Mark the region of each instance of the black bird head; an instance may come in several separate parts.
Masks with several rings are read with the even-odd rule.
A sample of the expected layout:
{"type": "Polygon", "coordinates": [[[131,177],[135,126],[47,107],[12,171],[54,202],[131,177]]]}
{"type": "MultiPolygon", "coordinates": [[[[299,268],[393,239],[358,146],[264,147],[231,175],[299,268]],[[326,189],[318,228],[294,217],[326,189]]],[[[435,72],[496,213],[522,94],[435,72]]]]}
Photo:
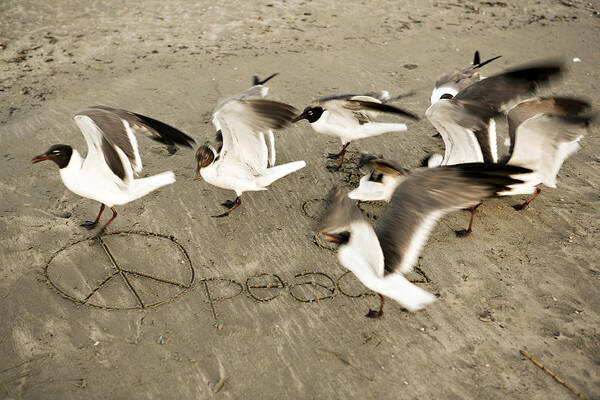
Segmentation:
{"type": "Polygon", "coordinates": [[[73,150],[71,146],[62,144],[58,144],[50,147],[46,152],[35,157],[31,161],[32,163],[36,163],[47,160],[51,160],[55,162],[61,169],[66,167],[68,165],[72,155],[73,150]]]}
{"type": "Polygon", "coordinates": [[[293,123],[297,122],[303,119],[309,120],[307,121],[311,123],[312,123],[317,121],[325,110],[322,107],[318,106],[313,107],[309,106],[304,109],[304,110],[301,114],[292,120],[293,123]]]}

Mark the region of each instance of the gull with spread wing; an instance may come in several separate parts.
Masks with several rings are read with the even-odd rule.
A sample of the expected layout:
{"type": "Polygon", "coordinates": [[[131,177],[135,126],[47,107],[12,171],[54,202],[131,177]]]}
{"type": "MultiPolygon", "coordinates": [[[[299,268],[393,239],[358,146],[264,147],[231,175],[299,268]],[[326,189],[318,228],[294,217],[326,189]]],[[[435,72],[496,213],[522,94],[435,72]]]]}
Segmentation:
{"type": "Polygon", "coordinates": [[[286,175],[302,168],[306,165],[304,161],[298,161],[276,166],[270,166],[269,159],[269,147],[263,133],[277,129],[283,128],[289,124],[296,111],[292,106],[279,102],[256,98],[246,99],[229,98],[225,103],[220,103],[215,112],[213,120],[215,125],[222,133],[222,147],[218,150],[209,145],[202,145],[196,152],[197,165],[194,179],[198,179],[199,175],[208,183],[223,188],[236,191],[236,199],[221,204],[229,209],[225,212],[213,217],[223,217],[227,216],[242,203],[241,196],[243,192],[265,190],[270,184],[286,175]]]}
{"type": "MultiPolygon", "coordinates": [[[[537,184],[542,183],[555,188],[555,178],[564,160],[578,148],[578,142],[591,118],[579,115],[591,106],[584,100],[562,97],[537,97],[522,101],[536,92],[540,86],[548,83],[562,73],[562,66],[558,63],[549,63],[517,69],[491,77],[473,84],[460,92],[453,99],[442,99],[429,107],[425,115],[441,134],[445,144],[445,156],[433,155],[424,161],[428,166],[445,165],[469,162],[498,163],[495,117],[503,116],[508,110],[509,134],[511,145],[508,156],[500,163],[519,165],[535,170],[537,174],[537,184]],[[527,121],[533,117],[538,122],[527,121]]],[[[474,214],[479,204],[471,208],[471,218],[468,229],[456,231],[458,236],[465,236],[471,233],[474,214]]],[[[536,194],[530,199],[515,208],[521,210],[542,191],[538,188],[536,194]]]]}
{"type": "MultiPolygon", "coordinates": [[[[528,183],[533,186],[543,184],[552,188],[556,187],[556,177],[563,162],[579,148],[579,142],[592,118],[592,116],[580,114],[591,106],[587,101],[572,98],[556,97],[538,97],[523,102],[513,108],[508,114],[508,123],[511,146],[507,155],[498,163],[525,167],[534,170],[535,174],[530,175],[528,183]]],[[[382,159],[372,155],[362,154],[360,165],[370,167],[372,172],[362,177],[359,186],[348,194],[350,198],[363,201],[389,201],[395,189],[406,177],[410,172],[391,161],[382,159]]],[[[468,229],[456,231],[458,236],[465,236],[471,233],[475,211],[482,203],[470,207],[471,215],[468,229]]],[[[513,207],[517,210],[522,210],[541,193],[541,189],[536,187],[536,193],[523,203],[513,207]]],[[[525,194],[513,192],[509,195],[525,194]]]]}
{"type": "Polygon", "coordinates": [[[377,318],[382,316],[385,297],[390,297],[410,311],[417,311],[435,300],[435,296],[409,282],[404,276],[412,269],[435,223],[446,213],[477,203],[483,198],[508,194],[513,191],[533,191],[532,187],[527,188],[523,178],[532,172],[528,169],[514,166],[489,165],[478,163],[472,163],[417,170],[408,175],[396,189],[375,230],[343,190],[336,188],[331,192],[326,217],[320,234],[327,240],[339,244],[338,257],[340,263],[354,273],[361,282],[380,296],[380,306],[378,311],[370,310],[366,317],[377,318]]]}
{"type": "Polygon", "coordinates": [[[66,187],[73,192],[83,197],[95,200],[102,204],[95,221],[87,221],[81,225],[90,230],[97,225],[105,207],[110,207],[114,214],[96,235],[100,236],[117,216],[114,206],[124,204],[137,199],[161,187],[175,182],[174,172],[170,171],[140,179],[133,178],[143,169],[137,142],[133,129],[137,128],[152,139],[172,147],[179,145],[192,147],[193,139],[181,131],[162,122],[143,115],[120,109],[100,105],[87,108],[75,114],[74,119],[84,136],[88,150],[87,155],[84,159],[78,151],[67,145],[60,144],[51,146],[49,150],[31,160],[34,164],[49,159],[58,165],[61,178],[66,187]]]}

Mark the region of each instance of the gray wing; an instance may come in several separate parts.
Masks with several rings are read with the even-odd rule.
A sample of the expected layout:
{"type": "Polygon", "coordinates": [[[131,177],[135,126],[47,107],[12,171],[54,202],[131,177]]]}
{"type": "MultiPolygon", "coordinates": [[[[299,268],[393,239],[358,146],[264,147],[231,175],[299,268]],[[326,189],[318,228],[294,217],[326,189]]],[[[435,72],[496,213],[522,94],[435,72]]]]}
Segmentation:
{"type": "Polygon", "coordinates": [[[390,98],[389,92],[385,91],[377,92],[371,92],[363,94],[345,94],[333,95],[320,98],[315,101],[318,103],[323,103],[327,102],[331,100],[348,100],[352,98],[356,98],[365,97],[371,99],[375,99],[381,102],[385,103],[386,102],[408,96],[406,95],[401,95],[393,98],[390,98]]]}
{"type": "Polygon", "coordinates": [[[580,148],[578,142],[583,136],[591,118],[586,116],[541,114],[536,114],[518,125],[515,132],[511,135],[514,139],[511,156],[507,164],[521,166],[533,169],[539,177],[539,181],[550,187],[556,187],[556,177],[563,161],[580,148]]]}
{"type": "Polygon", "coordinates": [[[385,262],[385,270],[389,273],[399,271],[403,273],[410,271],[417,259],[431,231],[438,219],[450,211],[466,207],[510,189],[508,186],[524,182],[512,176],[531,172],[531,170],[519,167],[471,163],[428,169],[420,169],[415,171],[405,180],[397,188],[377,227],[376,232],[384,254],[385,262]]]}
{"type": "Polygon", "coordinates": [[[566,116],[571,115],[578,115],[590,109],[591,105],[589,101],[582,99],[563,97],[537,97],[522,102],[510,110],[507,116],[509,128],[510,145],[509,154],[513,153],[516,140],[515,134],[517,127],[530,118],[538,114],[549,114],[566,116]]]}
{"type": "Polygon", "coordinates": [[[344,102],[343,107],[354,112],[357,112],[366,114],[370,112],[373,113],[389,113],[403,116],[415,120],[419,120],[419,117],[412,113],[397,107],[386,104],[377,99],[366,96],[354,96],[344,102]]]}
{"type": "Polygon", "coordinates": [[[130,169],[136,172],[142,171],[142,164],[138,149],[137,141],[131,126],[142,128],[143,132],[153,140],[172,146],[177,144],[191,147],[194,140],[183,132],[162,122],[146,116],[128,111],[102,105],[98,105],[80,111],[75,114],[75,120],[82,131],[88,145],[88,152],[99,152],[103,154],[105,161],[113,173],[123,180],[130,175],[130,169]],[[120,157],[119,151],[126,157],[120,157]]]}
{"type": "Polygon", "coordinates": [[[269,150],[263,132],[284,128],[290,123],[296,113],[296,109],[288,104],[262,99],[231,101],[220,109],[214,116],[221,128],[223,139],[223,145],[221,153],[225,157],[232,157],[245,164],[258,173],[266,169],[269,159],[269,150]]]}
{"type": "Polygon", "coordinates": [[[531,96],[537,91],[540,86],[548,83],[553,79],[561,75],[563,68],[562,64],[556,62],[529,66],[519,68],[484,79],[472,84],[459,92],[453,99],[480,103],[496,111],[501,111],[511,104],[516,102],[520,99],[531,96]]]}
{"type": "Polygon", "coordinates": [[[360,221],[366,221],[366,219],[356,204],[356,202],[348,197],[348,193],[340,187],[336,186],[330,190],[327,201],[327,205],[322,226],[323,227],[322,231],[329,233],[340,233],[349,230],[351,225],[360,221]]]}
{"type": "Polygon", "coordinates": [[[478,50],[474,55],[474,59],[472,64],[464,69],[453,73],[444,75],[437,80],[435,84],[435,88],[439,88],[443,86],[449,86],[454,88],[459,91],[474,83],[479,81],[481,78],[478,71],[480,68],[501,57],[501,56],[493,57],[481,63],[478,50]]]}

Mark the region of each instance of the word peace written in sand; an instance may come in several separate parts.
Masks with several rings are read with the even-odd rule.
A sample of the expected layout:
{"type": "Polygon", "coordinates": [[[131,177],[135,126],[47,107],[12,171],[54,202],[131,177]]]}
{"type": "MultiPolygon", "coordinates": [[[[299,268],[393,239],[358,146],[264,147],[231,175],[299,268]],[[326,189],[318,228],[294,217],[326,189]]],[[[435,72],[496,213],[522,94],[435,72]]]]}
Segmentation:
{"type": "MultiPolygon", "coordinates": [[[[60,295],[77,303],[105,309],[140,309],[154,307],[172,301],[195,286],[195,282],[199,282],[202,289],[203,301],[209,304],[214,320],[218,323],[217,303],[245,294],[249,298],[259,302],[269,302],[283,295],[288,295],[298,302],[311,303],[335,298],[337,294],[352,298],[361,298],[375,294],[366,290],[348,270],[336,278],[322,271],[305,271],[295,274],[289,281],[276,274],[263,272],[250,276],[244,281],[223,277],[207,277],[196,280],[193,266],[186,250],[174,237],[146,232],[113,232],[97,240],[93,239],[79,241],[63,248],[52,256],[45,267],[46,280],[60,295]],[[135,260],[136,265],[129,265],[122,260],[135,260]]],[[[417,266],[415,270],[418,279],[411,280],[416,283],[429,283],[431,279],[417,266]]]]}

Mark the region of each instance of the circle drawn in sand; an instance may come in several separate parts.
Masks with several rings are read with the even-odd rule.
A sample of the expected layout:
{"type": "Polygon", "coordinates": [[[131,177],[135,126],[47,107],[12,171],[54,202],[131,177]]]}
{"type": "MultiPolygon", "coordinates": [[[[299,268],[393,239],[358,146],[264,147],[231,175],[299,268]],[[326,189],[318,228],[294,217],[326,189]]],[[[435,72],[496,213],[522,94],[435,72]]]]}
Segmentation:
{"type": "Polygon", "coordinates": [[[51,256],[44,268],[47,283],[62,296],[76,303],[109,310],[138,309],[156,307],[174,300],[192,288],[195,280],[195,272],[186,249],[172,236],[140,231],[115,231],[98,238],[85,239],[66,245],[51,256]]]}

